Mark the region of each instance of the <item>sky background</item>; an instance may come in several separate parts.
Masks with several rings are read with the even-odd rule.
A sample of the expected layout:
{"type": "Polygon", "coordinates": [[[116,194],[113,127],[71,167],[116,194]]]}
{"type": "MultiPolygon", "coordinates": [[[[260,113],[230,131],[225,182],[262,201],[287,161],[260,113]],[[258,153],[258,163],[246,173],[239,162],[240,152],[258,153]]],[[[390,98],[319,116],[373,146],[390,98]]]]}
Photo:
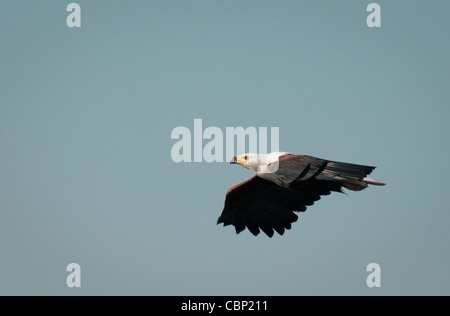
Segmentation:
{"type": "Polygon", "coordinates": [[[368,1],[266,1],[262,0],[230,1],[77,1],[81,7],[81,29],[68,29],[66,7],[71,1],[0,1],[0,295],[446,295],[450,295],[450,196],[448,189],[450,149],[450,80],[449,1],[381,1],[381,29],[369,29],[366,24],[368,1]],[[308,209],[284,236],[253,236],[247,230],[236,236],[233,228],[216,225],[228,188],[252,176],[246,169],[224,163],[173,163],[171,131],[181,125],[193,130],[194,118],[202,118],[204,127],[264,126],[280,128],[280,150],[300,154],[308,154],[327,159],[378,166],[372,176],[387,183],[386,187],[371,187],[365,191],[327,196],[308,209]],[[66,266],[73,261],[81,266],[81,289],[66,287],[66,266]],[[380,264],[382,288],[368,288],[366,266],[372,262],[380,264]]]}

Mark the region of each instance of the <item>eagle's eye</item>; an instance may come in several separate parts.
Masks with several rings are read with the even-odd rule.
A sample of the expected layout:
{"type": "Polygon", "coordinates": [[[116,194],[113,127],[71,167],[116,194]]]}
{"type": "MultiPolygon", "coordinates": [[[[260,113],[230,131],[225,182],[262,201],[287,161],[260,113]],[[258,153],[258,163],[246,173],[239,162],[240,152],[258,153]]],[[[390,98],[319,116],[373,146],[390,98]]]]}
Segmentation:
{"type": "Polygon", "coordinates": [[[248,160],[248,156],[244,156],[244,159],[247,161],[248,160]]]}

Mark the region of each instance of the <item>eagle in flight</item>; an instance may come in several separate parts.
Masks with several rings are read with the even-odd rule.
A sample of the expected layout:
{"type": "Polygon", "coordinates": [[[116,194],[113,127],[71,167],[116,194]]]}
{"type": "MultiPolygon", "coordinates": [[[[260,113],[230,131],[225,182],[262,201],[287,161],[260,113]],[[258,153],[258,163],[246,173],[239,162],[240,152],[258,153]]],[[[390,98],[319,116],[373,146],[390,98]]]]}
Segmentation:
{"type": "Polygon", "coordinates": [[[298,217],[294,212],[303,212],[322,196],[327,195],[334,191],[339,193],[344,188],[354,191],[360,191],[371,185],[386,185],[381,182],[367,177],[376,167],[331,161],[310,156],[276,152],[268,154],[247,154],[234,157],[230,164],[238,164],[253,172],[255,176],[231,188],[226,194],[225,205],[217,224],[223,223],[225,227],[231,225],[235,226],[237,235],[246,228],[255,236],[262,230],[267,236],[272,237],[275,231],[282,236],[286,230],[290,229],[292,223],[297,221],[298,217]]]}

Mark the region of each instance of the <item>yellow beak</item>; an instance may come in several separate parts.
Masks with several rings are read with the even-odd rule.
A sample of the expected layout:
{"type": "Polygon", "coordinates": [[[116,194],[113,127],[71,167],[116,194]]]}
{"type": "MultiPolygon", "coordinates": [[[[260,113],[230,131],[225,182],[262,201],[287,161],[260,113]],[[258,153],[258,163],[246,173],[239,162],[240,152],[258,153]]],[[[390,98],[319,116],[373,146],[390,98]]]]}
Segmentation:
{"type": "Polygon", "coordinates": [[[232,164],[241,164],[241,165],[245,163],[247,160],[244,155],[240,156],[234,156],[231,162],[229,163],[232,164]]]}

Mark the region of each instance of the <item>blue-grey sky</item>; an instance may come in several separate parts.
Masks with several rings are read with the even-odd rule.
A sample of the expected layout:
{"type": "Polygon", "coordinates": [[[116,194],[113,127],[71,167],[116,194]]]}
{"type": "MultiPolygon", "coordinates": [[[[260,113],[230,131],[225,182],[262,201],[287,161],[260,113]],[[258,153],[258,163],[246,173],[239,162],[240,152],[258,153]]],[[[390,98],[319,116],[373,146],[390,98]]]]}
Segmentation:
{"type": "Polygon", "coordinates": [[[450,134],[450,51],[448,15],[449,1],[378,1],[381,7],[381,28],[373,29],[366,26],[366,6],[372,1],[236,1],[74,1],[81,5],[81,28],[68,28],[66,6],[72,1],[6,1],[0,1],[0,294],[63,295],[315,295],[387,295],[450,294],[450,248],[448,176],[450,172],[448,138],[450,134]],[[247,230],[236,236],[233,228],[216,226],[228,188],[252,176],[246,169],[224,163],[173,163],[171,131],[180,125],[193,129],[194,118],[202,118],[204,127],[264,126],[280,128],[280,150],[335,160],[378,166],[372,176],[386,182],[387,186],[325,197],[307,210],[283,237],[252,236],[247,230]],[[82,288],[76,289],[66,287],[66,265],[78,262],[82,271],[82,288]],[[381,266],[382,288],[368,288],[366,266],[373,261],[381,266]]]}

